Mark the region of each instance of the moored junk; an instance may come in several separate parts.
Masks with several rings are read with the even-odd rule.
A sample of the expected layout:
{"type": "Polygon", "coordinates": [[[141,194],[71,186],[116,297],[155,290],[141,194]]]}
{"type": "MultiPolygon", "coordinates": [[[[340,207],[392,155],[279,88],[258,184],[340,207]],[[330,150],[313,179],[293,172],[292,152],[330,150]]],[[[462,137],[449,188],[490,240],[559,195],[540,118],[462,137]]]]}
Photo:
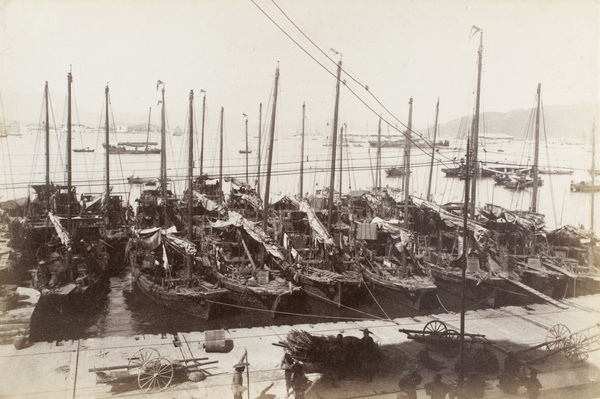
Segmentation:
{"type": "Polygon", "coordinates": [[[186,314],[206,320],[215,316],[219,309],[219,303],[223,302],[228,291],[206,281],[205,270],[197,256],[196,248],[194,244],[184,239],[157,228],[134,231],[134,235],[129,241],[127,250],[128,260],[132,270],[133,281],[143,294],[161,305],[186,314]],[[186,273],[188,266],[191,273],[186,273]]]}
{"type": "MultiPolygon", "coordinates": [[[[279,238],[285,248],[289,251],[295,262],[293,281],[302,287],[307,296],[323,303],[339,307],[358,304],[363,295],[363,281],[359,271],[358,264],[355,257],[347,253],[335,243],[333,239],[313,209],[306,200],[297,201],[289,197],[284,197],[274,205],[274,224],[281,233],[279,238]]],[[[342,232],[338,230],[337,237],[341,239],[348,236],[348,231],[342,232]]],[[[335,224],[340,227],[340,222],[335,224]]]]}
{"type": "Polygon", "coordinates": [[[288,281],[291,271],[291,260],[288,253],[284,251],[253,222],[245,218],[237,212],[229,211],[229,216],[227,220],[220,220],[210,223],[210,229],[213,233],[205,233],[202,242],[204,265],[212,270],[213,278],[218,285],[227,289],[229,303],[248,311],[257,311],[275,317],[281,314],[295,311],[300,303],[301,288],[288,281]]]}
{"type": "Polygon", "coordinates": [[[438,287],[459,296],[462,288],[462,271],[466,264],[466,299],[472,304],[495,306],[525,304],[540,300],[546,301],[558,306],[564,306],[535,289],[526,285],[520,275],[510,268],[502,249],[494,239],[494,234],[477,221],[469,221],[467,225],[468,231],[466,246],[463,241],[464,232],[461,232],[464,219],[432,203],[413,197],[411,201],[415,204],[413,220],[422,221],[416,225],[418,235],[427,237],[428,249],[422,260],[431,271],[438,287]],[[468,253],[462,252],[465,245],[468,253]]]}

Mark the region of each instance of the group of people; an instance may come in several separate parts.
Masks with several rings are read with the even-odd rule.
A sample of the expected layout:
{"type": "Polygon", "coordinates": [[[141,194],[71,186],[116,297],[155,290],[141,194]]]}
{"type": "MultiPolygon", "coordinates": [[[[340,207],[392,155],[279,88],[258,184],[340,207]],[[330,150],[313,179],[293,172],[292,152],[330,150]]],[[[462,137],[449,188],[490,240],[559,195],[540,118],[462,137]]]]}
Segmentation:
{"type": "MultiPolygon", "coordinates": [[[[524,386],[527,390],[528,397],[533,398],[539,397],[542,386],[538,378],[536,370],[531,370],[528,377],[526,375],[525,370],[516,353],[510,352],[504,362],[504,373],[500,376],[499,387],[507,394],[517,395],[519,386],[524,386]]],[[[424,384],[425,393],[432,399],[460,398],[473,399],[479,399],[484,397],[486,383],[482,376],[476,373],[471,373],[460,387],[455,387],[442,381],[442,374],[435,374],[432,381],[424,384]]],[[[400,380],[398,384],[400,391],[398,395],[398,399],[417,399],[417,387],[422,383],[423,379],[419,373],[417,367],[413,366],[400,380]]]]}
{"type": "Polygon", "coordinates": [[[285,371],[286,392],[287,396],[291,395],[290,389],[293,390],[296,399],[303,399],[307,390],[308,390],[313,383],[305,375],[302,364],[294,360],[290,354],[291,353],[286,352],[280,366],[285,371]]]}

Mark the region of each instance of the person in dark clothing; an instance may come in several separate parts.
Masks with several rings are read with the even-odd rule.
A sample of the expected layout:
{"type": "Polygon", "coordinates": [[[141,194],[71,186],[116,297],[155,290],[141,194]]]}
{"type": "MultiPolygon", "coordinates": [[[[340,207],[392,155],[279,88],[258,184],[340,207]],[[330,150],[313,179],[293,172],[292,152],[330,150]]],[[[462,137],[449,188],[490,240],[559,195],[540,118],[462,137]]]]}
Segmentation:
{"type": "Polygon", "coordinates": [[[297,361],[292,367],[292,379],[291,381],[295,396],[296,399],[304,399],[305,393],[311,385],[313,383],[306,376],[303,371],[302,365],[297,361]]]}
{"type": "Polygon", "coordinates": [[[401,391],[406,393],[410,399],[417,399],[416,389],[418,385],[422,382],[422,376],[418,372],[417,368],[413,368],[411,372],[399,380],[398,385],[401,391]]]}
{"type": "Polygon", "coordinates": [[[288,397],[290,393],[290,392],[292,377],[292,368],[295,363],[293,359],[290,354],[286,352],[280,366],[284,371],[285,375],[286,389],[286,393],[288,397]]]}
{"type": "Polygon", "coordinates": [[[361,359],[363,366],[363,371],[367,382],[371,382],[375,373],[377,345],[373,339],[370,335],[372,333],[367,329],[363,329],[365,330],[360,330],[363,332],[363,336],[361,339],[361,359]]]}
{"type": "Polygon", "coordinates": [[[430,396],[431,399],[445,399],[447,394],[451,391],[451,387],[443,382],[442,383],[442,378],[441,374],[435,374],[433,381],[425,384],[424,387],[426,394],[430,396]]]}
{"type": "Polygon", "coordinates": [[[243,399],[243,393],[246,388],[243,385],[243,374],[242,374],[245,369],[246,363],[239,363],[234,366],[235,372],[233,376],[232,386],[232,390],[234,395],[234,399],[243,399]]]}
{"type": "Polygon", "coordinates": [[[539,397],[540,391],[540,389],[543,387],[537,377],[537,373],[535,370],[531,370],[529,378],[525,381],[525,385],[527,389],[527,395],[531,398],[535,398],[539,397]]]}

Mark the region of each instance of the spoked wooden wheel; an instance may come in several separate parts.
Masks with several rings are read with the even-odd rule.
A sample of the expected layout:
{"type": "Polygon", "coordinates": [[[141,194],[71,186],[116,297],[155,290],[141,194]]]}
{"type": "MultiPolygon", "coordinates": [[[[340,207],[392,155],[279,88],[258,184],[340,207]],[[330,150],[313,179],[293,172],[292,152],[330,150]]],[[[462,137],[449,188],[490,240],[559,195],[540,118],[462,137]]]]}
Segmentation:
{"type": "Polygon", "coordinates": [[[138,384],[140,388],[145,390],[148,392],[158,392],[163,390],[168,387],[172,380],[174,375],[174,368],[172,364],[168,359],[160,357],[160,358],[149,360],[142,365],[138,373],[138,384]]]}
{"type": "Polygon", "coordinates": [[[146,347],[138,350],[130,357],[128,365],[128,370],[138,369],[145,363],[149,360],[156,359],[160,357],[160,353],[156,349],[148,347],[146,347]]]}
{"type": "Polygon", "coordinates": [[[564,351],[564,353],[567,359],[574,363],[579,363],[584,361],[588,359],[590,347],[589,342],[584,333],[577,332],[570,335],[566,344],[564,351]]]}
{"type": "Polygon", "coordinates": [[[424,332],[428,332],[435,336],[438,336],[447,330],[447,326],[443,322],[435,320],[429,322],[425,325],[423,330],[424,332]]]}
{"type": "Polygon", "coordinates": [[[447,357],[452,357],[456,356],[459,352],[460,348],[460,335],[457,331],[453,330],[446,330],[438,336],[437,343],[441,354],[447,357]]]}
{"type": "Polygon", "coordinates": [[[568,327],[562,324],[557,324],[550,328],[546,337],[546,348],[549,350],[556,349],[560,349],[564,347],[567,343],[567,339],[571,333],[568,327]]]}

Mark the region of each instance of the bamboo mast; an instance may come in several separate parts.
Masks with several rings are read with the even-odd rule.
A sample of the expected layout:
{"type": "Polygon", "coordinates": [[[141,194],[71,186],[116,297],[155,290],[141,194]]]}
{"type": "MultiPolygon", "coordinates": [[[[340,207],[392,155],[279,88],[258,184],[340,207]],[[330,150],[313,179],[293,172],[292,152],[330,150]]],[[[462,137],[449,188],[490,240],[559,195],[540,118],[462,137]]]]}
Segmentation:
{"type": "Polygon", "coordinates": [[[340,131],[340,154],[339,171],[340,169],[339,176],[339,194],[340,202],[342,198],[342,194],[343,166],[343,161],[342,163],[343,157],[343,139],[344,125],[342,125],[340,131]]]}
{"type": "Polygon", "coordinates": [[[201,145],[200,158],[200,180],[202,185],[204,184],[203,175],[203,164],[204,142],[205,120],[206,97],[206,91],[204,94],[203,100],[202,117],[201,136],[201,140],[200,147],[201,145]]]}
{"type": "Polygon", "coordinates": [[[106,206],[109,207],[110,205],[110,159],[109,157],[110,149],[108,145],[109,141],[109,87],[107,82],[105,90],[106,112],[105,125],[105,142],[107,143],[105,151],[105,166],[106,170],[105,201],[106,206]]]}
{"type": "Polygon", "coordinates": [[[480,33],[480,43],[478,51],[478,71],[476,95],[475,114],[472,123],[471,145],[473,149],[472,153],[473,161],[473,183],[471,186],[471,194],[470,215],[471,219],[475,219],[476,193],[477,186],[476,181],[480,173],[480,169],[478,166],[478,147],[480,107],[481,76],[482,68],[482,53],[483,49],[482,40],[483,33],[481,29],[475,27],[480,33]]]}
{"type": "Polygon", "coordinates": [[[167,198],[167,172],[166,145],[166,122],[165,99],[165,87],[164,83],[159,81],[162,86],[162,94],[161,125],[161,172],[160,176],[161,184],[161,189],[163,205],[164,219],[164,225],[166,226],[168,223],[167,198]]]}
{"type": "Polygon", "coordinates": [[[433,143],[432,148],[432,152],[430,164],[430,168],[428,185],[427,194],[427,201],[431,201],[431,190],[433,170],[436,144],[437,134],[438,123],[439,107],[439,96],[438,98],[436,108],[436,112],[434,130],[433,143]]]}
{"type": "MultiPolygon", "coordinates": [[[[194,95],[193,90],[190,90],[189,99],[189,131],[188,154],[188,204],[187,211],[188,215],[187,239],[191,242],[193,242],[193,196],[193,137],[194,133],[193,124],[193,105],[194,95]]],[[[188,255],[186,262],[185,276],[189,279],[191,278],[191,272],[193,260],[193,256],[188,255]]]]}
{"type": "Polygon", "coordinates": [[[594,231],[594,213],[595,181],[595,172],[596,174],[595,165],[596,139],[595,136],[595,122],[592,127],[592,159],[591,182],[592,187],[591,206],[591,215],[590,230],[594,231]]]}
{"type": "Polygon", "coordinates": [[[408,213],[409,203],[409,195],[410,191],[409,187],[410,179],[410,164],[411,148],[412,114],[412,108],[413,100],[414,99],[410,98],[409,103],[409,115],[408,119],[407,132],[405,137],[404,156],[404,214],[404,228],[409,230],[409,217],[408,213]]]}
{"type": "Polygon", "coordinates": [[[222,205],[223,201],[223,127],[224,109],[222,106],[221,110],[220,131],[220,147],[219,154],[220,152],[219,161],[219,205],[222,205]]]}
{"type": "MultiPolygon", "coordinates": [[[[45,158],[46,166],[45,164],[46,169],[45,180],[46,185],[49,185],[50,181],[50,156],[49,133],[49,94],[48,81],[46,81],[45,86],[45,110],[46,116],[45,124],[46,122],[45,131],[45,158]]],[[[49,195],[48,198],[49,201],[49,195]]]]}
{"type": "Polygon", "coordinates": [[[466,288],[466,274],[468,258],[468,217],[469,195],[469,187],[471,175],[470,172],[471,168],[470,157],[470,143],[468,138],[467,142],[465,188],[465,196],[463,218],[463,244],[462,251],[463,261],[461,277],[461,298],[460,329],[459,352],[459,361],[460,367],[458,371],[458,382],[459,388],[462,387],[464,376],[464,345],[465,323],[465,316],[466,310],[465,306],[466,288]]]}
{"type": "Polygon", "coordinates": [[[260,198],[260,181],[261,175],[260,177],[261,161],[261,142],[262,120],[262,103],[260,103],[259,106],[259,117],[258,138],[258,152],[257,156],[258,156],[257,178],[257,182],[256,189],[259,196],[260,198]]]}
{"type": "Polygon", "coordinates": [[[538,192],[538,187],[539,173],[538,169],[539,155],[539,146],[540,134],[539,130],[540,120],[541,89],[541,84],[538,84],[537,91],[537,105],[535,127],[535,142],[534,161],[532,169],[533,185],[532,191],[531,206],[531,212],[537,212],[538,192]]]}
{"type": "Polygon", "coordinates": [[[265,191],[263,211],[263,231],[268,234],[268,218],[269,196],[271,177],[272,158],[273,152],[273,148],[275,125],[277,98],[279,75],[279,67],[277,67],[275,75],[274,95],[270,129],[268,152],[267,167],[267,174],[266,178],[265,191]]]}
{"type": "Polygon", "coordinates": [[[334,116],[332,138],[332,148],[331,171],[329,189],[328,214],[327,226],[327,230],[331,232],[331,227],[333,208],[334,185],[335,181],[335,167],[336,153],[337,131],[338,122],[339,102],[340,83],[342,63],[341,58],[338,64],[336,87],[336,95],[334,112],[334,116]]]}
{"type": "Polygon", "coordinates": [[[381,172],[382,174],[381,167],[381,123],[382,119],[380,115],[380,117],[378,127],[377,149],[376,164],[376,177],[375,181],[376,187],[376,192],[380,194],[381,188],[381,183],[382,179],[381,172]]]}
{"type": "MultiPolygon", "coordinates": [[[[71,193],[72,191],[72,160],[71,156],[72,124],[72,110],[71,112],[72,104],[72,94],[71,87],[73,79],[72,78],[72,74],[71,70],[68,74],[68,97],[67,120],[67,141],[66,145],[67,159],[66,163],[67,167],[67,231],[70,236],[72,232],[72,197],[71,193]]],[[[75,277],[75,271],[72,266],[72,253],[71,248],[67,248],[66,266],[68,271],[69,271],[70,281],[74,281],[75,277]]]]}
{"type": "Polygon", "coordinates": [[[303,179],[304,165],[304,161],[305,129],[305,102],[303,102],[302,111],[302,131],[301,152],[300,173],[300,177],[299,190],[300,198],[303,198],[303,179]]]}
{"type": "Polygon", "coordinates": [[[246,183],[249,184],[249,175],[248,168],[249,162],[248,164],[249,159],[248,148],[248,118],[244,113],[245,119],[245,148],[246,168],[246,183]]]}
{"type": "MultiPolygon", "coordinates": [[[[409,229],[409,200],[410,166],[411,144],[412,118],[412,109],[413,99],[410,97],[409,104],[409,115],[408,119],[407,132],[405,136],[404,155],[404,206],[403,211],[404,215],[403,219],[404,219],[403,225],[405,229],[409,229]]],[[[406,251],[402,251],[402,272],[405,277],[408,273],[408,269],[406,251]]]]}

